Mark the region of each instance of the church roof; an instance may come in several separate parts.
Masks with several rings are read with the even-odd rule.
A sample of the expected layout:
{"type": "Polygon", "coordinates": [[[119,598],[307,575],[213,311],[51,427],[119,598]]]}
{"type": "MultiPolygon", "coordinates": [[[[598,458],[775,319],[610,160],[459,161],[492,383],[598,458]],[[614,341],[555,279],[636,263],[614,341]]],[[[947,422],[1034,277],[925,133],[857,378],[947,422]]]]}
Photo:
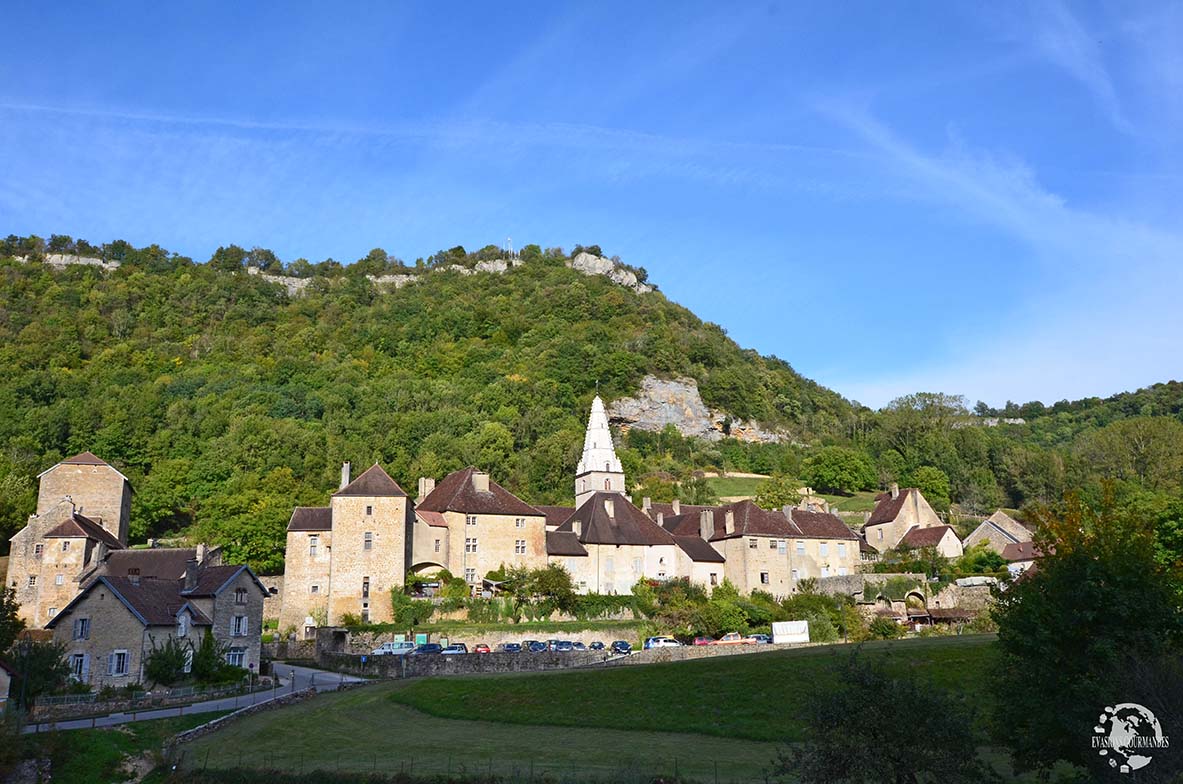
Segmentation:
{"type": "Polygon", "coordinates": [[[335,496],[397,497],[406,497],[406,494],[399,485],[376,463],[369,468],[344,488],[333,494],[335,496]]]}
{"type": "Polygon", "coordinates": [[[96,522],[79,514],[75,513],[73,515],[46,533],[43,538],[86,538],[105,543],[110,549],[124,549],[124,544],[116,537],[96,522]]]}
{"type": "Polygon", "coordinates": [[[674,537],[637,508],[624,496],[618,493],[598,491],[591,496],[570,518],[559,527],[559,532],[573,532],[576,520],[581,524],[580,542],[586,544],[640,545],[675,545],[674,537]]]}
{"type": "Polygon", "coordinates": [[[543,512],[521,500],[491,479],[487,478],[488,490],[478,490],[473,478],[474,474],[482,473],[471,466],[450,474],[438,483],[434,489],[417,506],[418,510],[436,512],[454,511],[469,514],[486,514],[532,516],[544,516],[543,512]]]}
{"type": "Polygon", "coordinates": [[[610,428],[602,399],[597,395],[593,400],[585,436],[583,451],[577,467],[576,475],[599,471],[623,473],[623,468],[614,450],[610,428]]]}

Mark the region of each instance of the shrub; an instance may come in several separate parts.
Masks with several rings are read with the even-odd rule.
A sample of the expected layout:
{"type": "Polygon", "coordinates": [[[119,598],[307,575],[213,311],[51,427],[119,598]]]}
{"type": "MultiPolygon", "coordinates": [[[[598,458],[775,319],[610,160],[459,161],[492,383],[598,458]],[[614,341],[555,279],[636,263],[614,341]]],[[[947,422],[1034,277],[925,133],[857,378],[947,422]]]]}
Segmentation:
{"type": "Polygon", "coordinates": [[[171,686],[186,677],[185,669],[186,663],[193,654],[189,646],[175,638],[169,637],[163,644],[158,646],[155,638],[151,638],[152,648],[145,657],[144,666],[144,674],[149,684],[156,684],[171,686]]]}
{"type": "Polygon", "coordinates": [[[895,639],[901,637],[906,633],[906,629],[891,618],[880,616],[871,621],[868,627],[868,637],[871,639],[895,639]]]}

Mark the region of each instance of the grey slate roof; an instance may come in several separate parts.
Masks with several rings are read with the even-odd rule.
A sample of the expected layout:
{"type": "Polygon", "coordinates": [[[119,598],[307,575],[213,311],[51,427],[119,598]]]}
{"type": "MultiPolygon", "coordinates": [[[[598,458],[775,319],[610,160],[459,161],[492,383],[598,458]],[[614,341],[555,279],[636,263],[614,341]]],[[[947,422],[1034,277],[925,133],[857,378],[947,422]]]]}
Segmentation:
{"type": "Polygon", "coordinates": [[[407,497],[401,487],[376,463],[345,487],[333,494],[335,496],[399,497],[407,497]]]}
{"type": "Polygon", "coordinates": [[[580,522],[582,531],[578,538],[581,543],[590,544],[647,545],[675,545],[674,537],[650,518],[621,494],[599,491],[591,497],[565,522],[559,527],[558,531],[573,532],[575,521],[580,522]],[[614,512],[609,516],[605,502],[610,501],[614,512]]]}
{"type": "Polygon", "coordinates": [[[295,507],[287,529],[289,531],[327,531],[332,529],[331,507],[295,507]]]}
{"type": "Polygon", "coordinates": [[[567,556],[588,556],[587,550],[582,546],[574,533],[569,531],[546,531],[546,547],[548,555],[567,556]]]}
{"type": "Polygon", "coordinates": [[[676,544],[695,562],[725,563],[725,558],[708,543],[695,534],[691,536],[674,536],[676,544]]]}

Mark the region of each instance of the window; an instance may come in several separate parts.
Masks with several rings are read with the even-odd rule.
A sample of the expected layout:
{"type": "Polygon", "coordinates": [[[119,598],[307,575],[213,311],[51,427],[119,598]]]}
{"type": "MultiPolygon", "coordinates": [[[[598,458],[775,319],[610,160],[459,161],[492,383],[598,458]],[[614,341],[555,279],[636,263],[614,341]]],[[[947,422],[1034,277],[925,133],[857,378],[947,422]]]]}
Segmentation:
{"type": "Polygon", "coordinates": [[[773,549],[773,550],[777,549],[777,540],[770,539],[769,542],[769,549],[773,549]]]}
{"type": "Polygon", "coordinates": [[[610,574],[614,572],[614,558],[610,556],[605,559],[605,571],[610,574]]]}
{"type": "Polygon", "coordinates": [[[606,460],[605,465],[605,472],[610,472],[610,462],[606,460]]]}
{"type": "Polygon", "coordinates": [[[317,552],[319,540],[318,536],[314,535],[309,537],[309,557],[314,559],[317,555],[317,552]]]}
{"type": "Polygon", "coordinates": [[[194,652],[192,648],[187,648],[184,653],[183,673],[190,673],[192,670],[192,665],[194,652]]]}
{"type": "Polygon", "coordinates": [[[883,529],[878,527],[877,532],[877,537],[879,541],[883,541],[883,529]]]}
{"type": "Polygon", "coordinates": [[[37,583],[37,575],[29,575],[27,584],[29,588],[36,587],[37,583]]]}
{"type": "Polygon", "coordinates": [[[367,505],[365,508],[365,512],[366,516],[372,516],[373,512],[373,508],[372,505],[367,505]]]}
{"type": "Polygon", "coordinates": [[[520,540],[515,540],[515,554],[521,555],[526,554],[526,540],[522,540],[518,539],[520,540]]]}
{"type": "Polygon", "coordinates": [[[525,527],[525,518],[520,517],[515,519],[515,527],[520,529],[525,527]]]}
{"type": "Polygon", "coordinates": [[[240,605],[245,605],[247,593],[246,589],[242,588],[235,589],[235,604],[240,605]]]}
{"type": "Polygon", "coordinates": [[[48,610],[48,617],[51,618],[55,617],[58,611],[57,607],[50,607],[48,610]]]}
{"type": "Polygon", "coordinates": [[[823,566],[821,570],[821,577],[825,578],[830,576],[828,571],[830,571],[828,566],[823,566]]]}
{"type": "Polygon", "coordinates": [[[465,543],[465,553],[476,553],[478,548],[478,543],[476,538],[466,538],[465,543]]]}
{"type": "Polygon", "coordinates": [[[760,580],[761,584],[766,585],[770,584],[770,578],[768,572],[760,572],[760,580]]]}
{"type": "Polygon", "coordinates": [[[633,561],[633,572],[638,574],[642,572],[642,558],[634,558],[633,561]]]}
{"type": "Polygon", "coordinates": [[[476,572],[475,568],[466,568],[465,571],[464,578],[466,582],[471,584],[476,582],[476,572]]]}
{"type": "Polygon", "coordinates": [[[34,544],[34,555],[38,557],[42,555],[44,549],[44,545],[42,543],[34,544]]]}
{"type": "Polygon", "coordinates": [[[604,481],[604,488],[605,490],[609,490],[611,489],[610,484],[610,479],[606,478],[604,481]]]}
{"type": "Polygon", "coordinates": [[[466,520],[466,525],[471,526],[475,526],[477,523],[477,519],[476,515],[466,515],[465,522],[466,520]]]}
{"type": "Polygon", "coordinates": [[[718,585],[718,578],[717,573],[709,573],[709,583],[712,587],[718,585]]]}
{"type": "Polygon", "coordinates": [[[364,533],[364,550],[372,550],[373,544],[373,533],[368,531],[364,533]]]}
{"type": "Polygon", "coordinates": [[[434,539],[434,552],[439,553],[441,549],[441,539],[434,539]]]}
{"type": "Polygon", "coordinates": [[[791,578],[794,582],[795,581],[799,579],[799,573],[797,569],[792,569],[791,572],[791,578]]]}
{"type": "Polygon", "coordinates": [[[362,599],[368,599],[370,594],[370,579],[368,576],[364,576],[362,583],[362,599]]]}
{"type": "Polygon", "coordinates": [[[69,551],[71,542],[67,540],[62,542],[62,546],[61,550],[64,552],[69,551]]]}
{"type": "Polygon", "coordinates": [[[73,632],[73,640],[80,640],[89,639],[90,627],[90,618],[79,618],[74,621],[73,632]]]}
{"type": "Polygon", "coordinates": [[[226,659],[227,663],[232,666],[241,667],[243,666],[245,657],[245,649],[238,647],[233,647],[227,652],[226,659]]]}
{"type": "Polygon", "coordinates": [[[248,618],[244,615],[237,615],[232,617],[231,636],[246,636],[248,628],[248,618]]]}
{"type": "Polygon", "coordinates": [[[78,680],[85,680],[87,674],[86,655],[81,653],[74,653],[69,658],[69,664],[72,676],[78,680]]]}
{"type": "Polygon", "coordinates": [[[310,593],[313,594],[318,594],[319,592],[319,585],[317,584],[312,584],[310,587],[310,593]]]}
{"type": "Polygon", "coordinates": [[[838,569],[838,574],[841,576],[845,576],[849,573],[847,567],[841,566],[838,569]]]}
{"type": "Polygon", "coordinates": [[[59,586],[64,584],[64,575],[58,573],[55,577],[55,585],[59,586]]]}
{"type": "Polygon", "coordinates": [[[783,555],[787,554],[787,540],[778,540],[777,544],[777,548],[778,554],[783,555]]]}
{"type": "Polygon", "coordinates": [[[806,554],[805,545],[804,541],[798,540],[796,543],[796,554],[799,556],[803,556],[806,554]]]}
{"type": "Polygon", "coordinates": [[[115,676],[125,676],[128,674],[129,662],[129,656],[127,650],[116,650],[109,656],[108,663],[108,675],[115,676]]]}
{"type": "Polygon", "coordinates": [[[828,550],[829,542],[821,542],[819,545],[819,555],[822,557],[828,557],[828,550]]]}
{"type": "Polygon", "coordinates": [[[838,543],[837,547],[838,557],[844,560],[847,556],[846,543],[838,543]]]}
{"type": "Polygon", "coordinates": [[[361,617],[363,623],[370,623],[370,607],[369,602],[363,602],[362,608],[361,617]]]}
{"type": "Polygon", "coordinates": [[[182,614],[178,617],[177,630],[177,637],[184,637],[188,634],[189,622],[189,616],[187,612],[182,614]]]}
{"type": "Polygon", "coordinates": [[[758,547],[758,541],[755,539],[749,539],[749,548],[752,549],[757,549],[758,547]]]}

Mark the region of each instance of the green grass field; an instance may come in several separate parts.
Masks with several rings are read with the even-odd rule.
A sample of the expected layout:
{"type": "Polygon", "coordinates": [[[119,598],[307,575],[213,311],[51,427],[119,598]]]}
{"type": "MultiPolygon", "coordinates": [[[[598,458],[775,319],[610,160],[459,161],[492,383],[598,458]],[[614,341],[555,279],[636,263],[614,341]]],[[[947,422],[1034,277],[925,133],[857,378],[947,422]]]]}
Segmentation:
{"type": "Polygon", "coordinates": [[[754,496],[760,484],[766,480],[755,478],[727,477],[710,477],[706,481],[719,497],[736,497],[740,496],[749,497],[754,496]]]}
{"type": "MultiPolygon", "coordinates": [[[[716,494],[722,498],[729,497],[754,497],[764,479],[732,477],[712,477],[707,480],[716,494]]],[[[875,505],[875,497],[879,491],[860,491],[848,496],[818,494],[828,501],[833,509],[848,512],[863,512],[872,510],[875,505]]],[[[805,485],[804,481],[800,483],[801,487],[805,485]]]]}
{"type": "MultiPolygon", "coordinates": [[[[665,774],[712,782],[718,763],[720,782],[759,780],[782,742],[802,738],[798,716],[813,686],[833,678],[838,664],[853,651],[853,646],[831,646],[717,658],[690,662],[559,673],[439,678],[383,683],[248,717],[185,747],[184,767],[218,769],[245,767],[310,772],[314,770],[422,774],[491,772],[505,776],[550,773],[563,778],[632,780],[636,776],[665,774]]],[[[862,650],[892,671],[917,675],[974,701],[995,653],[990,635],[868,643],[862,650]]]]}
{"type": "MultiPolygon", "coordinates": [[[[831,681],[839,664],[855,649],[851,646],[835,645],[676,663],[547,674],[418,680],[391,694],[392,700],[439,717],[465,719],[495,715],[500,722],[687,732],[760,741],[800,740],[804,727],[796,720],[813,686],[831,681]]],[[[940,687],[976,701],[994,654],[992,634],[868,643],[862,646],[863,654],[883,663],[889,671],[916,675],[940,687]]]]}

